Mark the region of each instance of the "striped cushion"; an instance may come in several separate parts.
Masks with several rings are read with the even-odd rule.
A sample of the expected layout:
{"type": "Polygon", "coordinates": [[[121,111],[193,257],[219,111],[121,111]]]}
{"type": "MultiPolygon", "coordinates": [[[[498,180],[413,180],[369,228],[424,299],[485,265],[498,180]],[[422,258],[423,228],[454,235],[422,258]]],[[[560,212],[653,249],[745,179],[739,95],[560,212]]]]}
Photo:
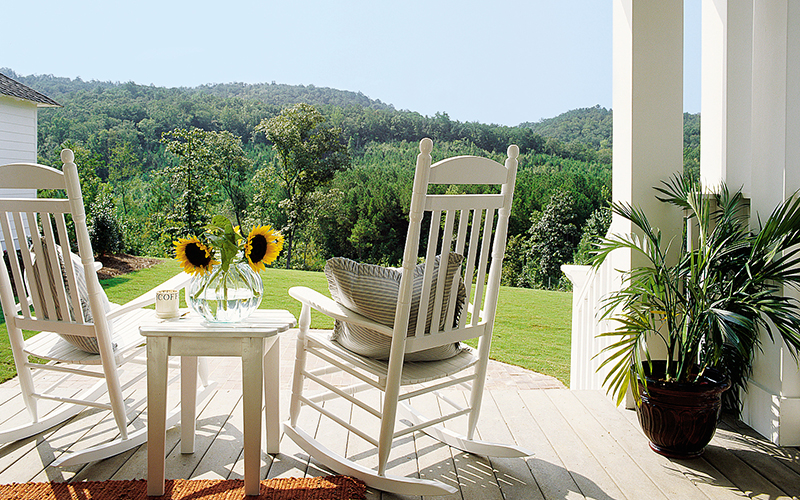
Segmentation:
{"type": "MultiPolygon", "coordinates": [[[[80,303],[85,323],[92,323],[93,320],[83,266],[78,256],[70,252],[80,303]]],[[[63,339],[82,351],[94,354],[100,353],[97,338],[77,335],[63,334],[58,333],[63,339]]],[[[57,297],[56,275],[51,266],[50,259],[44,259],[47,283],[51,297],[57,297]]],[[[33,277],[36,282],[39,295],[40,303],[45,304],[44,294],[46,289],[39,274],[39,267],[35,265],[37,256],[33,252],[33,277]]],[[[64,266],[61,247],[56,244],[56,251],[59,261],[61,274],[68,300],[71,293],[64,266]]],[[[56,319],[60,321],[70,321],[70,317],[64,317],[59,302],[55,300],[55,307],[56,319]]],[[[105,311],[110,311],[110,303],[103,293],[105,311]]],[[[49,320],[47,310],[42,310],[41,316],[49,320]]],[[[68,302],[70,316],[75,316],[70,302],[68,302]]],[[[46,254],[46,242],[42,240],[43,250],[46,254]]]]}
{"type": "MultiPolygon", "coordinates": [[[[360,263],[344,258],[332,258],[326,262],[325,271],[332,298],[346,307],[372,320],[387,326],[393,326],[396,311],[402,268],[390,268],[360,263]]],[[[332,338],[345,348],[363,356],[379,359],[388,359],[391,342],[391,337],[364,327],[336,321],[332,338]]],[[[446,359],[459,353],[462,349],[458,342],[408,354],[404,358],[409,361],[428,361],[446,359]]],[[[408,332],[413,335],[416,324],[424,275],[424,264],[419,264],[414,270],[410,318],[408,332]]],[[[427,307],[426,333],[430,333],[434,304],[433,291],[438,279],[439,255],[434,264],[431,297],[427,307]]],[[[463,255],[450,253],[445,282],[451,283],[463,260],[463,255]]],[[[466,290],[460,279],[454,317],[457,325],[466,297],[466,290]]],[[[443,329],[451,290],[448,286],[444,291],[441,320],[438,329],[443,329]]]]}

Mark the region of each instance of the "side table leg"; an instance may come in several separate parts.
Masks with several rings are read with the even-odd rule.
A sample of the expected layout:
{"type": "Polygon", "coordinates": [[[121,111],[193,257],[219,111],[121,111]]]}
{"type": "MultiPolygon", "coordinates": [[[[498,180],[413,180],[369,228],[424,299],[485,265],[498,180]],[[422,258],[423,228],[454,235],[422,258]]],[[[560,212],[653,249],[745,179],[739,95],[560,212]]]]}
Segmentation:
{"type": "Polygon", "coordinates": [[[148,445],[147,462],[148,466],[147,479],[147,496],[160,496],[164,494],[165,486],[165,448],[167,389],[167,347],[168,339],[164,337],[151,337],[147,337],[147,402],[148,408],[147,429],[148,445]]]}
{"type": "Polygon", "coordinates": [[[181,356],[181,453],[186,454],[194,453],[195,444],[195,440],[197,385],[198,363],[197,357],[193,356],[181,356]]]}
{"type": "Polygon", "coordinates": [[[263,338],[242,338],[242,369],[243,399],[244,477],[245,495],[258,495],[260,487],[261,443],[261,413],[262,403],[261,399],[263,379],[263,338]]]}
{"type": "Polygon", "coordinates": [[[264,397],[266,428],[266,449],[268,454],[278,454],[280,450],[280,412],[279,408],[280,390],[279,378],[280,370],[280,343],[279,336],[278,335],[266,339],[267,349],[263,359],[264,363],[263,369],[264,375],[264,397]]]}

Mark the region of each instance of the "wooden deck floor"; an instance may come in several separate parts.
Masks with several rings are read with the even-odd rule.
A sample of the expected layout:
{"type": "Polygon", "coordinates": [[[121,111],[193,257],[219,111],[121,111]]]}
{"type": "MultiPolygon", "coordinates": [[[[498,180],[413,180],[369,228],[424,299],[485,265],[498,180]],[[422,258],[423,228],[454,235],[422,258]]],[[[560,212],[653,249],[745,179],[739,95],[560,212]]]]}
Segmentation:
{"type": "MultiPolygon", "coordinates": [[[[669,460],[650,451],[632,412],[615,408],[600,392],[575,392],[564,389],[556,380],[497,363],[492,368],[478,431],[480,439],[520,444],[535,452],[527,459],[488,459],[459,452],[418,433],[399,443],[390,458],[390,473],[438,478],[459,487],[459,493],[446,499],[721,499],[749,497],[769,500],[800,497],[800,449],[774,447],[741,423],[725,421],[702,458],[689,461],[669,460]]],[[[113,437],[116,430],[104,411],[89,410],[63,425],[26,440],[0,447],[0,483],[35,481],[68,481],[146,478],[147,445],[111,458],[83,466],[56,468],[48,465],[66,450],[83,448],[113,437]]],[[[212,378],[220,384],[198,412],[195,454],[182,455],[178,445],[180,429],[167,430],[167,478],[239,478],[243,475],[240,370],[237,360],[223,358],[212,361],[212,378]]],[[[278,456],[263,455],[262,477],[321,475],[329,473],[312,462],[289,438],[283,438],[278,456]]],[[[0,426],[25,416],[14,379],[0,386],[0,426]]],[[[366,465],[376,457],[362,440],[342,434],[333,446],[366,465]]],[[[282,415],[286,413],[293,349],[292,332],[282,339],[282,415]]],[[[130,398],[142,397],[146,388],[143,380],[131,387],[130,398]]],[[[368,499],[404,498],[369,490],[368,499]]],[[[322,433],[332,428],[324,423],[308,422],[322,433]]],[[[142,428],[146,411],[132,425],[142,428]]],[[[353,410],[353,421],[364,418],[353,410]]]]}

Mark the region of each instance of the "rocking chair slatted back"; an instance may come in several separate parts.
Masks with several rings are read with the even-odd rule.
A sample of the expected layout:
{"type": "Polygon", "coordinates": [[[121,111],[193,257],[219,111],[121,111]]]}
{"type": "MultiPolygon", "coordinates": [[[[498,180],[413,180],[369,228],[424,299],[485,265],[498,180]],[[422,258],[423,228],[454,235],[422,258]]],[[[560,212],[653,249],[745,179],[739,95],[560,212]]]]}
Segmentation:
{"type": "MultiPolygon", "coordinates": [[[[486,324],[493,320],[497,300],[497,291],[505,246],[505,237],[513,194],[516,172],[518,149],[512,145],[505,166],[487,158],[467,156],[449,158],[431,165],[430,152],[423,151],[418,155],[414,189],[409,217],[410,221],[404,256],[403,277],[411,276],[418,257],[425,257],[425,265],[420,304],[428,304],[433,296],[433,319],[431,325],[444,325],[443,329],[425,330],[426,316],[419,313],[415,331],[405,339],[405,352],[413,352],[453,342],[480,337],[492,328],[486,324]],[[429,194],[429,185],[498,185],[502,186],[500,194],[429,194]],[[433,272],[436,255],[440,255],[440,262],[448,262],[451,252],[463,256],[461,267],[464,273],[455,272],[450,282],[446,283],[447,266],[440,264],[434,288],[433,272]],[[461,285],[465,288],[466,297],[474,299],[456,321],[458,290],[461,285]],[[412,253],[419,243],[425,220],[429,223],[427,230],[427,246],[423,256],[412,253]],[[447,307],[441,307],[447,289],[451,291],[447,307]],[[443,310],[446,315],[442,323],[443,310]]],[[[403,297],[409,297],[411,291],[403,292],[411,283],[401,281],[401,297],[394,325],[406,325],[403,297]]],[[[398,328],[393,342],[402,341],[403,333],[398,328]]]]}
{"type": "MultiPolygon", "coordinates": [[[[67,290],[77,290],[75,275],[72,259],[63,259],[64,249],[56,241],[68,241],[64,214],[69,212],[69,204],[56,200],[47,200],[49,203],[36,203],[22,202],[15,200],[0,200],[1,225],[4,235],[13,236],[15,229],[17,242],[24,242],[28,248],[20,248],[15,252],[8,253],[8,263],[13,277],[15,291],[26,291],[17,295],[18,313],[27,320],[62,320],[70,322],[84,322],[77,294],[67,294],[67,290]],[[51,275],[55,295],[49,294],[48,279],[51,275]],[[9,223],[9,220],[13,220],[14,230],[9,223]],[[55,224],[57,229],[55,233],[52,228],[55,224]],[[35,311],[31,315],[30,307],[35,311]]],[[[12,242],[10,238],[4,238],[9,248],[12,242]]]]}
{"type": "MultiPolygon", "coordinates": [[[[0,177],[4,179],[4,186],[39,189],[45,185],[47,189],[65,191],[69,198],[0,199],[0,225],[4,246],[7,250],[7,258],[0,266],[0,285],[7,321],[17,327],[37,331],[54,331],[63,334],[97,338],[98,347],[107,344],[111,355],[110,325],[105,319],[105,304],[107,300],[97,278],[77,173],[69,175],[47,166],[35,164],[13,164],[0,167],[0,177]],[[79,259],[72,251],[67,223],[67,215],[71,216],[79,259]]],[[[73,162],[67,161],[64,169],[77,168],[73,162]]]]}

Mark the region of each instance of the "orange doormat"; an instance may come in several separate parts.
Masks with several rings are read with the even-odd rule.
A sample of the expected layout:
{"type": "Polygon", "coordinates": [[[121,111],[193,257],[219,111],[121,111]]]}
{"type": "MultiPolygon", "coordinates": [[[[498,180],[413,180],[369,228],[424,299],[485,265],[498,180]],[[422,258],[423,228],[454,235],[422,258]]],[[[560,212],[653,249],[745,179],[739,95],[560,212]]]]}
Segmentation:
{"type": "Polygon", "coordinates": [[[259,496],[244,496],[243,480],[167,480],[165,484],[165,495],[158,497],[147,497],[147,480],[109,481],[92,481],[72,483],[29,483],[0,485],[0,499],[7,500],[235,500],[244,499],[251,500],[340,500],[363,499],[366,487],[361,481],[345,476],[330,476],[326,477],[292,478],[278,478],[261,481],[259,496]]]}

